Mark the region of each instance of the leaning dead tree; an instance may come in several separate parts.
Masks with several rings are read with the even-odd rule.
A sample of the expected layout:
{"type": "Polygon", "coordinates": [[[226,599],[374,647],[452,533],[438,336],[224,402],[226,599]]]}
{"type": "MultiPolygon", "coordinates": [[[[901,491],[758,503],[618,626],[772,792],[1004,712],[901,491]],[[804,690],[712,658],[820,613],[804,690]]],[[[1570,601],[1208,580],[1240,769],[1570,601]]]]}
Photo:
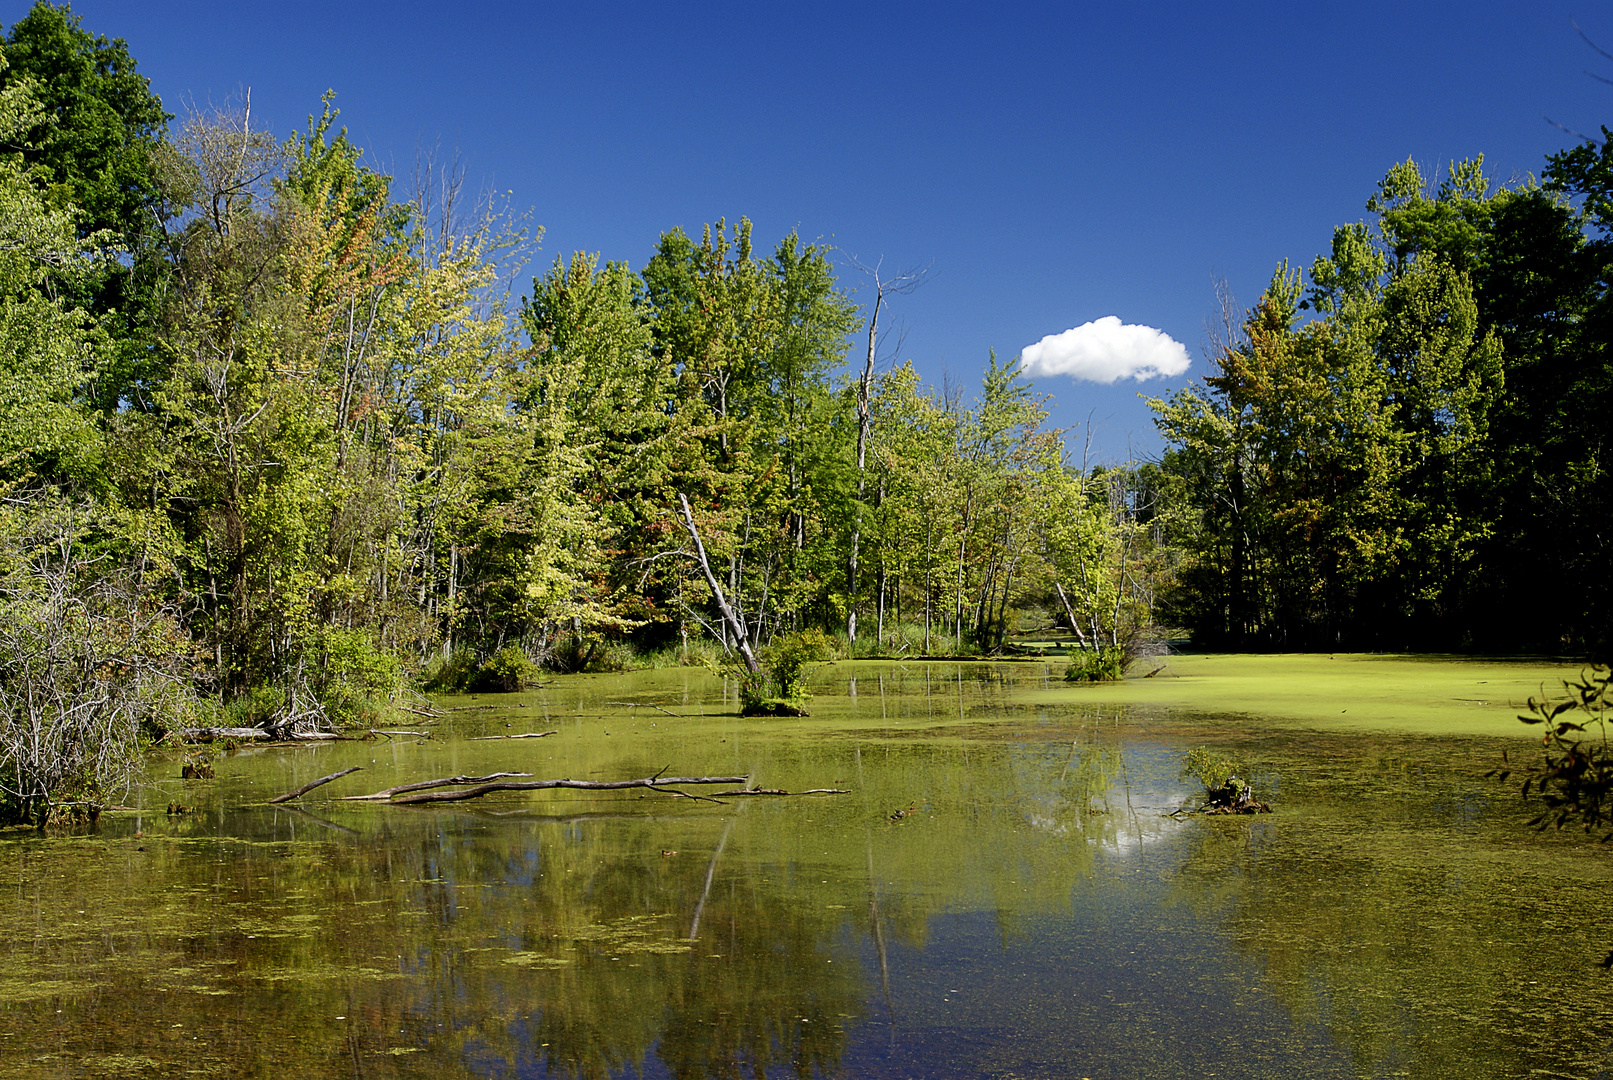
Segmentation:
{"type": "Polygon", "coordinates": [[[736,650],[747,670],[753,674],[761,672],[761,665],[757,658],[744,622],[737,617],[711,567],[707,553],[695,523],[687,496],[680,492],[678,496],[681,523],[693,546],[692,557],[698,562],[722,619],[733,638],[736,650]]]}

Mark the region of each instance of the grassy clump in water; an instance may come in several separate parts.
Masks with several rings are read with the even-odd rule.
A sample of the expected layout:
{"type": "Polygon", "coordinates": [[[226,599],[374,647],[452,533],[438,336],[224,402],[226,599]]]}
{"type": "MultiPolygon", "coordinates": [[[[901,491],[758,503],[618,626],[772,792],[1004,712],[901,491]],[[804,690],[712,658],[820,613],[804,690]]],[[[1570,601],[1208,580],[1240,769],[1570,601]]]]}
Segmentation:
{"type": "Polygon", "coordinates": [[[1205,786],[1206,800],[1200,810],[1206,813],[1255,813],[1270,812],[1269,804],[1255,801],[1250,783],[1239,774],[1249,771],[1234,758],[1206,747],[1197,747],[1184,756],[1180,771],[1182,778],[1195,777],[1205,786]]]}
{"type": "Polygon", "coordinates": [[[805,702],[812,697],[804,679],[811,664],[829,659],[832,654],[832,642],[821,630],[808,629],[781,637],[761,651],[761,671],[743,673],[741,685],[741,714],[747,716],[805,716],[805,702]]]}
{"type": "Polygon", "coordinates": [[[1072,682],[1115,682],[1123,680],[1127,660],[1126,649],[1122,646],[1102,646],[1095,649],[1074,650],[1071,654],[1071,661],[1065,672],[1065,680],[1072,682]]]}

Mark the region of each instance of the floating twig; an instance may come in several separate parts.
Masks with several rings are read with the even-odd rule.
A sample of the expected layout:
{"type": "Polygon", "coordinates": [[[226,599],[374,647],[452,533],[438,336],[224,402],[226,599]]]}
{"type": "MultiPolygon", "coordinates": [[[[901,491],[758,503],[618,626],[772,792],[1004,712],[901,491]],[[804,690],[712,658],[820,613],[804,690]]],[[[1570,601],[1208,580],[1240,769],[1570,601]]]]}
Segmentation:
{"type": "Polygon", "coordinates": [[[468,739],[465,741],[487,741],[499,739],[517,739],[540,738],[558,734],[558,729],[542,732],[533,732],[518,734],[512,734],[485,736],[468,739]]]}
{"type": "Polygon", "coordinates": [[[669,716],[676,718],[685,718],[677,714],[673,713],[661,706],[651,703],[621,702],[623,701],[606,701],[601,704],[612,706],[616,706],[632,708],[646,707],[655,709],[669,716]]]}
{"type": "Polygon", "coordinates": [[[317,779],[294,790],[270,799],[269,802],[276,804],[286,802],[296,798],[316,788],[354,772],[361,770],[362,766],[355,766],[317,779]]]}
{"type": "Polygon", "coordinates": [[[774,796],[808,795],[813,794],[844,794],[851,793],[849,789],[836,789],[828,788],[810,789],[794,792],[782,789],[754,788],[716,793],[709,797],[716,799],[732,797],[765,795],[774,796]]]}

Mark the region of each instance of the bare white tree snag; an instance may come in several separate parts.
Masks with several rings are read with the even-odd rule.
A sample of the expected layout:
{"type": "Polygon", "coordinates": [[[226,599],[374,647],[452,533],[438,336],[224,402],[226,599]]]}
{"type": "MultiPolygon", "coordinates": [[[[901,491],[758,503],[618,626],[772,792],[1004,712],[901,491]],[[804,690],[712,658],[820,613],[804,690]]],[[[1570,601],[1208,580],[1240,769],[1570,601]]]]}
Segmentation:
{"type": "Polygon", "coordinates": [[[713,571],[693,518],[689,502],[686,495],[680,492],[678,496],[681,512],[681,523],[693,543],[696,557],[724,622],[733,638],[738,652],[748,671],[754,674],[760,672],[761,666],[752,648],[746,626],[734,613],[713,571]]]}
{"type": "Polygon", "coordinates": [[[871,387],[877,352],[879,315],[886,298],[891,295],[909,293],[921,283],[925,269],[911,270],[887,280],[880,277],[880,263],[868,268],[853,260],[854,264],[874,281],[875,299],[870,316],[865,364],[857,386],[857,469],[858,473],[857,494],[847,559],[847,591],[848,603],[846,627],[848,642],[855,644],[857,627],[858,575],[862,506],[866,488],[866,452],[871,430],[871,387]]]}

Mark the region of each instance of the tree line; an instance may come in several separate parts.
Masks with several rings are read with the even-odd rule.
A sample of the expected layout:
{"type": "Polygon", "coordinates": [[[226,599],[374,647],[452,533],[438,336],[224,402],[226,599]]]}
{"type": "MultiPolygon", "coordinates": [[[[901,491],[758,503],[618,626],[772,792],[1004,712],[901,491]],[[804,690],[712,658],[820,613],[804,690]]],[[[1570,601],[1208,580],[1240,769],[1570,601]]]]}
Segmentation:
{"type": "MultiPolygon", "coordinates": [[[[1026,609],[1062,587],[1060,607],[1092,638],[1133,617],[1135,568],[1111,572],[1133,507],[1127,470],[1088,474],[1069,468],[1041,397],[994,356],[977,392],[924,386],[911,364],[883,363],[877,317],[897,283],[872,277],[873,310],[857,307],[824,246],[792,235],[758,248],[746,219],[663,233],[640,269],[577,252],[516,287],[540,231],[493,201],[468,198],[454,170],[422,167],[411,190],[371,167],[338,124],[331,97],[289,138],[267,132],[245,98],[232,108],[171,117],[121,41],[92,35],[66,7],[41,2],[6,32],[0,90],[0,466],[0,621],[34,635],[11,675],[20,696],[8,745],[53,724],[64,745],[92,737],[69,688],[105,684],[123,732],[156,731],[186,709],[285,731],[363,716],[416,679],[446,689],[485,679],[514,686],[535,663],[562,670],[621,666],[652,652],[707,659],[813,627],[836,632],[850,650],[916,653],[999,649],[1026,609]],[[867,357],[848,370],[851,343],[866,333],[867,357]]],[[[5,768],[12,799],[26,802],[48,788],[42,764],[13,753],[5,768]]]]}
{"type": "Polygon", "coordinates": [[[1412,163],[1393,168],[1369,204],[1373,221],[1343,226],[1306,275],[1281,266],[1250,313],[1231,307],[1205,383],[1153,403],[1168,449],[1158,462],[1097,467],[1073,459],[1040,394],[993,354],[977,388],[926,385],[910,362],[887,361],[878,319],[906,282],[868,272],[859,307],[826,246],[791,235],[759,248],[747,219],[663,232],[640,268],[576,252],[521,283],[540,229],[427,162],[407,186],[373,168],[340,127],[331,97],[290,137],[272,135],[249,105],[171,117],[121,42],[91,34],[67,8],[42,1],[4,34],[0,105],[0,626],[16,657],[0,680],[7,799],[28,807],[53,788],[103,789],[129,756],[96,752],[66,770],[50,746],[129,745],[197,714],[287,731],[369,716],[406,687],[518,686],[537,665],[570,671],[737,656],[808,630],[831,632],[852,655],[1000,652],[1016,631],[1053,631],[1112,651],[1153,625],[1211,647],[1579,648],[1606,643],[1608,480],[1601,453],[1607,406],[1608,149],[1590,143],[1551,158],[1541,180],[1497,186],[1469,161],[1431,187],[1412,163]]]}
{"type": "Polygon", "coordinates": [[[1613,527],[1613,490],[1607,460],[1613,373],[1608,354],[1613,234],[1613,152],[1604,136],[1551,156],[1539,177],[1499,185],[1484,173],[1482,157],[1460,162],[1432,180],[1411,160],[1391,168],[1366,205],[1371,219],[1336,227],[1330,249],[1302,273],[1282,263],[1252,311],[1228,316],[1206,383],[1152,403],[1169,448],[1161,463],[1180,513],[1170,540],[1182,556],[1165,617],[1192,628],[1196,641],[1228,648],[1404,648],[1606,654],[1610,639],[1608,568],[1613,527]]]}

